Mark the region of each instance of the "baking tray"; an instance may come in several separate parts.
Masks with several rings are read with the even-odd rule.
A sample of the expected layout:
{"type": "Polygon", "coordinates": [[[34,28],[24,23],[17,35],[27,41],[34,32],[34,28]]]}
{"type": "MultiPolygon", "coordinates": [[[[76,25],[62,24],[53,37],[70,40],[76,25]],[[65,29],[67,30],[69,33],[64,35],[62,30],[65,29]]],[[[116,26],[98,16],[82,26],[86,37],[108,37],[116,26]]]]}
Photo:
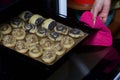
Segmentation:
{"type": "MultiPolygon", "coordinates": [[[[68,57],[67,56],[73,51],[74,53],[74,48],[73,48],[68,52],[67,53],[67,54],[63,56],[56,62],[52,65],[47,65],[42,63],[27,56],[21,54],[13,50],[3,46],[4,45],[0,45],[0,52],[2,52],[1,54],[3,58],[2,57],[4,64],[10,65],[7,67],[8,66],[4,66],[4,67],[6,71],[6,67],[10,69],[11,73],[12,74],[13,74],[20,78],[20,76],[22,80],[23,78],[23,76],[27,78],[29,77],[30,78],[34,76],[36,76],[36,74],[37,72],[41,74],[38,78],[42,78],[40,79],[44,80],[48,77],[57,69],[66,61],[68,57]],[[34,75],[30,73],[35,73],[35,75],[34,75]],[[22,70],[22,71],[18,69],[21,68],[22,70]],[[20,66],[23,65],[25,66],[20,66]],[[22,72],[23,71],[25,72],[22,72]],[[26,74],[28,75],[25,75],[26,74]],[[45,75],[42,75],[43,74],[45,75]]],[[[1,17],[0,24],[1,24],[8,21],[12,18],[16,16],[22,12],[23,11],[28,10],[33,12],[34,13],[38,13],[42,15],[47,18],[50,17],[61,23],[69,26],[70,27],[74,27],[73,25],[69,24],[69,19],[65,19],[58,17],[55,13],[51,13],[52,11],[49,12],[50,8],[47,12],[48,7],[46,7],[46,4],[44,0],[40,0],[32,1],[27,0],[25,1],[20,0],[20,1],[8,7],[2,11],[0,13],[0,19],[1,17]],[[27,4],[28,2],[29,1],[29,4],[27,4]],[[35,6],[30,6],[33,5],[35,6]]],[[[85,31],[88,35],[89,33],[85,31]]],[[[78,40],[78,45],[80,44],[78,40]]],[[[75,22],[72,23],[76,24],[75,22]]],[[[83,23],[82,26],[84,26],[83,23]]],[[[85,39],[87,36],[84,38],[85,39]]],[[[53,8],[52,10],[54,10],[53,8]]],[[[77,48],[77,45],[76,46],[77,48]]]]}
{"type": "Polygon", "coordinates": [[[17,54],[17,52],[32,58],[33,59],[43,63],[47,65],[52,65],[56,62],[62,57],[68,53],[66,52],[68,52],[85,38],[89,35],[83,31],[76,28],[72,28],[56,21],[54,19],[50,18],[43,17],[42,15],[35,13],[35,14],[30,11],[25,11],[23,12],[22,11],[19,15],[7,22],[2,24],[0,24],[1,28],[0,27],[1,37],[1,45],[3,45],[11,49],[16,51],[17,54]],[[35,20],[37,21],[36,17],[43,19],[43,20],[39,25],[35,25],[35,20]],[[71,36],[70,34],[70,30],[74,30],[76,33],[76,30],[79,30],[77,37],[74,37],[77,35],[73,33],[75,35],[71,36]],[[25,13],[27,16],[28,12],[31,16],[32,15],[29,20],[26,21],[23,17],[24,16],[27,17],[24,15],[25,13]],[[63,31],[55,31],[56,28],[61,26],[64,27],[63,31]],[[50,24],[51,26],[52,24],[54,25],[50,27],[53,27],[52,30],[49,30],[48,28],[50,24]],[[40,29],[42,30],[42,37],[40,32],[40,34],[37,34],[40,29]],[[8,41],[12,38],[10,37],[14,38],[12,42],[10,42],[8,41]],[[45,33],[43,37],[43,31],[48,31],[46,32],[45,33]],[[56,34],[51,37],[50,37],[52,33],[54,34],[56,34]],[[58,35],[59,35],[58,38],[54,38],[58,35]],[[68,38],[69,40],[70,38],[70,44],[69,42],[68,38]],[[7,30],[5,30],[6,28],[7,25],[7,30]],[[18,36],[21,35],[22,33],[22,37],[20,36],[18,36]],[[23,13],[24,13],[23,16],[22,14],[23,13]],[[26,27],[27,25],[27,29],[26,27]],[[47,29],[45,29],[46,27],[47,29]],[[17,36],[15,36],[16,34],[17,36]],[[37,54],[36,52],[37,50],[37,54]],[[47,56],[47,60],[46,58],[47,56]],[[44,29],[41,29],[42,28],[44,29]],[[6,31],[3,31],[4,30],[6,31]],[[20,32],[21,31],[23,32],[20,32]],[[18,43],[20,44],[17,44],[18,43]],[[58,47],[55,47],[56,46],[58,47]],[[50,57],[51,56],[53,57],[50,57]]]}

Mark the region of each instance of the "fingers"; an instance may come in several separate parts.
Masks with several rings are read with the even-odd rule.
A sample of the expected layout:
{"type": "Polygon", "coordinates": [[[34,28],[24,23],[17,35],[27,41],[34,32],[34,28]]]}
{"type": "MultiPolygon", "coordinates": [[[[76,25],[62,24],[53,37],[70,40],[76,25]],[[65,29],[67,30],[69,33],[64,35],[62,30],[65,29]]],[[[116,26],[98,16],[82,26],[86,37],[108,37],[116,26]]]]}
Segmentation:
{"type": "Polygon", "coordinates": [[[93,22],[95,25],[96,19],[97,13],[98,13],[96,9],[93,8],[91,11],[91,12],[93,15],[92,20],[93,18],[93,22]]]}
{"type": "Polygon", "coordinates": [[[93,22],[94,24],[96,20],[96,16],[99,16],[102,21],[105,22],[106,22],[109,11],[111,2],[111,0],[95,0],[95,2],[91,10],[91,11],[93,15],[92,20],[93,18],[93,22]]]}
{"type": "Polygon", "coordinates": [[[101,0],[95,0],[95,1],[91,10],[91,12],[93,15],[92,20],[93,18],[93,21],[94,25],[96,21],[96,17],[99,13],[102,8],[102,4],[103,6],[102,1],[103,0],[99,1],[101,0]]]}
{"type": "Polygon", "coordinates": [[[106,0],[105,1],[103,7],[103,8],[100,13],[99,16],[103,22],[106,22],[108,15],[110,7],[111,1],[109,0],[110,1],[106,0]]]}
{"type": "Polygon", "coordinates": [[[106,22],[108,14],[109,13],[105,13],[103,12],[99,14],[100,19],[104,22],[106,22]]]}

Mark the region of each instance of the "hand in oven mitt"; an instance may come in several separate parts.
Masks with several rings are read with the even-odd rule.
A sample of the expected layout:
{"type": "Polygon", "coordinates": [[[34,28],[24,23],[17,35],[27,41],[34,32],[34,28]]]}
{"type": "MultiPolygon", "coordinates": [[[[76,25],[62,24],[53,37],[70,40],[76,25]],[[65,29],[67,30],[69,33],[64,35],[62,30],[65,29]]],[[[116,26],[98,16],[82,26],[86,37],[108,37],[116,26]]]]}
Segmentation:
{"type": "Polygon", "coordinates": [[[87,11],[85,12],[84,12],[80,18],[80,21],[86,23],[90,28],[95,29],[96,29],[96,32],[92,34],[91,33],[89,37],[88,35],[88,37],[83,43],[84,45],[88,45],[101,46],[111,46],[112,44],[112,36],[111,32],[108,28],[107,26],[106,28],[106,26],[98,16],[96,17],[96,21],[94,25],[92,18],[92,13],[88,11],[87,11]]]}

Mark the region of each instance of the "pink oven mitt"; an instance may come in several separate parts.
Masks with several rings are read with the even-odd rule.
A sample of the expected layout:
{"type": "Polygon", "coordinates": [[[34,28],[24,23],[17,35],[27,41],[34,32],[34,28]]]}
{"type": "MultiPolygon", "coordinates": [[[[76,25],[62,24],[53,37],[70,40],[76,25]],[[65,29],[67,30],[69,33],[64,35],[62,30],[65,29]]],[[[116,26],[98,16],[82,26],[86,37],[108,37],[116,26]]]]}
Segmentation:
{"type": "Polygon", "coordinates": [[[101,19],[100,21],[100,19],[97,15],[96,22],[97,23],[93,24],[92,15],[92,13],[88,11],[87,11],[85,12],[84,12],[80,18],[80,21],[86,23],[90,28],[94,29],[98,30],[97,31],[89,36],[88,37],[83,43],[84,45],[88,45],[101,46],[111,46],[112,44],[112,36],[111,32],[102,21],[101,19]]]}

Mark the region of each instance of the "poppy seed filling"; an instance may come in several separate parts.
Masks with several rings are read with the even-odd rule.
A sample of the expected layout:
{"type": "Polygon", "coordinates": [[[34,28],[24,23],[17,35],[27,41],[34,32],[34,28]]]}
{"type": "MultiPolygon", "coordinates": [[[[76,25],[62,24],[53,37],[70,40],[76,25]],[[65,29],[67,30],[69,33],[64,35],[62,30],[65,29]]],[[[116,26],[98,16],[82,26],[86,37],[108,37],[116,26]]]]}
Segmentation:
{"type": "Polygon", "coordinates": [[[71,28],[70,33],[76,34],[80,34],[80,30],[76,29],[72,29],[71,28]]]}
{"type": "Polygon", "coordinates": [[[38,18],[35,22],[36,25],[38,25],[42,23],[43,22],[43,18],[38,18]]]}
{"type": "Polygon", "coordinates": [[[53,21],[49,24],[48,29],[51,30],[56,26],[56,21],[53,21]]]}
{"type": "Polygon", "coordinates": [[[33,14],[30,12],[26,12],[24,16],[24,17],[27,21],[33,14]]]}
{"type": "Polygon", "coordinates": [[[53,32],[50,34],[52,38],[56,39],[59,35],[59,33],[55,32],[53,32]]]}

